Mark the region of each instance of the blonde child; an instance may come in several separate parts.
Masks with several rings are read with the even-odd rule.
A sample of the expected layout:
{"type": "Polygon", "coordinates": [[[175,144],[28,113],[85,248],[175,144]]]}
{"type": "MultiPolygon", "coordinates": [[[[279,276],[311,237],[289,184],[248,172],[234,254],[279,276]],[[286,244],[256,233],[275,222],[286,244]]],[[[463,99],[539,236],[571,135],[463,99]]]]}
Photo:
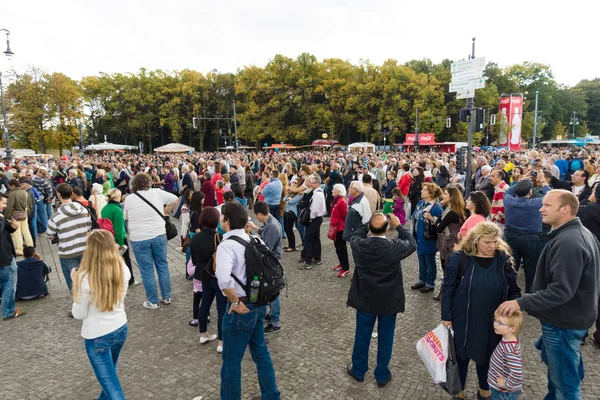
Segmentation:
{"type": "Polygon", "coordinates": [[[488,383],[490,387],[492,400],[516,400],[520,395],[522,387],[522,355],[520,343],[517,336],[523,325],[523,318],[522,313],[518,311],[508,316],[501,316],[497,310],[494,315],[494,320],[493,324],[495,333],[502,336],[502,338],[492,355],[490,362],[488,377],[488,383]]]}

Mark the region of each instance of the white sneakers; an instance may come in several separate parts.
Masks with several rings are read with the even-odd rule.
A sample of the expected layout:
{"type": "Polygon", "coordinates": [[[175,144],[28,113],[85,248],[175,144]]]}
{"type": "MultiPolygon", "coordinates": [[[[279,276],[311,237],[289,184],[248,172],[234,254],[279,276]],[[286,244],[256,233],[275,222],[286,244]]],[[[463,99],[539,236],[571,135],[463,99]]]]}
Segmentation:
{"type": "Polygon", "coordinates": [[[222,345],[218,345],[217,347],[217,351],[218,353],[222,353],[223,352],[223,348],[222,345]]]}
{"type": "Polygon", "coordinates": [[[162,303],[166,305],[170,305],[171,303],[171,298],[167,298],[169,299],[165,299],[161,300],[162,303]]]}
{"type": "Polygon", "coordinates": [[[144,301],[142,305],[143,305],[144,308],[149,309],[155,310],[160,308],[160,305],[158,304],[154,304],[148,301],[144,301]]]}
{"type": "Polygon", "coordinates": [[[201,336],[199,341],[201,345],[202,344],[206,344],[205,343],[213,341],[217,339],[217,335],[215,334],[207,336],[201,336]]]}

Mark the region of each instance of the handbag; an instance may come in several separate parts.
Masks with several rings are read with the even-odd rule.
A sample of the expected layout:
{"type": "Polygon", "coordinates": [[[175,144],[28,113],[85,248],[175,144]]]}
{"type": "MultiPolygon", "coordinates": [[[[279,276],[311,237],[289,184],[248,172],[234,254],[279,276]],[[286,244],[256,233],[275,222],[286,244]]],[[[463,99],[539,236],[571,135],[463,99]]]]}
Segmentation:
{"type": "Polygon", "coordinates": [[[337,236],[337,226],[330,224],[328,232],[328,238],[334,241],[336,240],[337,236]]]}
{"type": "MultiPolygon", "coordinates": [[[[438,234],[436,230],[436,226],[433,222],[426,219],[421,216],[423,224],[423,230],[424,238],[430,240],[436,239],[438,238],[438,234]]],[[[432,207],[432,205],[427,207],[421,211],[421,215],[425,212],[430,212],[432,207]]]]}
{"type": "Polygon", "coordinates": [[[151,203],[137,192],[134,192],[135,196],[136,195],[156,211],[161,217],[165,222],[166,235],[168,240],[170,240],[174,238],[178,235],[178,232],[176,227],[170,220],[170,218],[162,213],[151,203]]]}
{"type": "Polygon", "coordinates": [[[23,221],[27,219],[28,213],[26,210],[24,211],[13,211],[12,215],[12,219],[13,219],[16,221],[23,221]]]}
{"type": "Polygon", "coordinates": [[[460,379],[458,366],[455,349],[452,330],[448,327],[448,347],[449,353],[446,362],[446,380],[444,383],[440,383],[441,388],[451,395],[455,395],[461,392],[463,389],[460,379]]]}

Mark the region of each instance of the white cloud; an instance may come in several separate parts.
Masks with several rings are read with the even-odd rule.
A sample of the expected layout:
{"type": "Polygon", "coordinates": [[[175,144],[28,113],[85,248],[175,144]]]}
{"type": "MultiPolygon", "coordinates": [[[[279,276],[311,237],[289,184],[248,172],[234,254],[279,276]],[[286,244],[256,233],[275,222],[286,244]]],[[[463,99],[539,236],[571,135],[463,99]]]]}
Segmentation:
{"type": "Polygon", "coordinates": [[[4,60],[0,61],[0,71],[12,65],[21,70],[27,65],[35,65],[51,71],[61,71],[74,78],[105,72],[135,72],[140,68],[171,70],[190,68],[205,72],[214,69],[233,72],[246,65],[265,65],[277,52],[294,58],[304,51],[320,58],[338,57],[356,63],[363,58],[379,64],[390,57],[403,62],[413,59],[430,58],[436,63],[445,58],[462,60],[470,53],[471,36],[477,37],[476,55],[505,66],[528,60],[550,64],[558,82],[574,86],[580,79],[593,79],[599,75],[600,54],[593,47],[598,36],[594,19],[600,10],[600,2],[575,0],[555,6],[535,1],[491,2],[444,1],[414,2],[376,0],[364,1],[307,0],[298,2],[281,1],[185,0],[106,0],[101,2],[85,0],[18,0],[0,5],[0,27],[11,30],[11,48],[17,54],[10,65],[4,60]]]}

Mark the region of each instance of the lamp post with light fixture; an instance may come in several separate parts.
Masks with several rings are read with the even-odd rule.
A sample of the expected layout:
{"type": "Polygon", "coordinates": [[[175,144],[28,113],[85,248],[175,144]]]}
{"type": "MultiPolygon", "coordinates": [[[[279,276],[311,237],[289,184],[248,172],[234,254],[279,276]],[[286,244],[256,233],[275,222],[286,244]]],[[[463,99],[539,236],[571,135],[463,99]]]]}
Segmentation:
{"type": "MultiPolygon", "coordinates": [[[[4,137],[6,145],[5,152],[5,158],[10,161],[13,157],[11,148],[10,147],[8,130],[5,104],[1,70],[0,73],[0,94],[2,110],[3,122],[4,137]]],[[[0,29],[0,32],[5,32],[6,34],[7,49],[3,53],[10,59],[14,54],[10,48],[10,44],[9,40],[10,32],[6,29],[0,29]]]]}

